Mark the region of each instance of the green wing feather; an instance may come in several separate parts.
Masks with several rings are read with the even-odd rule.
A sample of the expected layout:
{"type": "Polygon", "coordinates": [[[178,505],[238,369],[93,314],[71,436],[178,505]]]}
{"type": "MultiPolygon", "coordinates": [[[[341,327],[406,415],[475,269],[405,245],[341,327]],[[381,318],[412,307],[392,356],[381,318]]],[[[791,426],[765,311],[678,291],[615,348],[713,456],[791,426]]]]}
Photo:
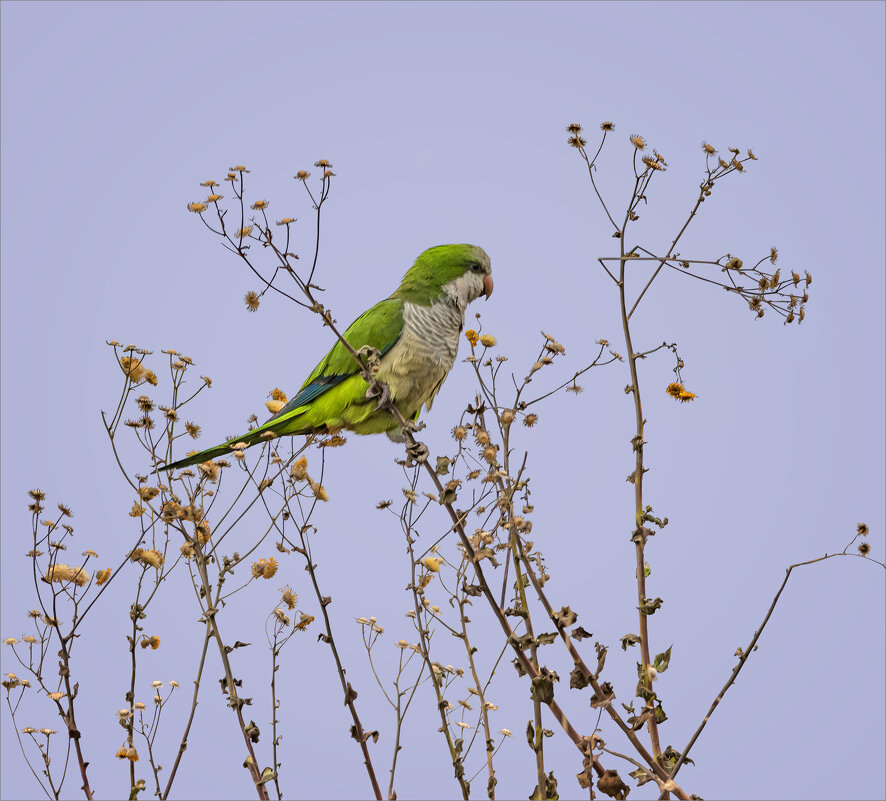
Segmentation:
{"type": "MultiPolygon", "coordinates": [[[[375,414],[374,405],[365,398],[366,384],[361,377],[355,359],[338,340],[305,381],[297,395],[263,425],[229,441],[160,468],[170,470],[205,462],[231,453],[231,444],[242,442],[248,446],[261,441],[268,431],[278,435],[304,434],[334,428],[346,427],[362,433],[378,433],[395,427],[395,421],[387,414],[375,414]]],[[[404,299],[390,296],[362,314],[343,334],[345,339],[356,351],[365,346],[376,348],[383,355],[391,349],[402,333],[404,299]]]]}

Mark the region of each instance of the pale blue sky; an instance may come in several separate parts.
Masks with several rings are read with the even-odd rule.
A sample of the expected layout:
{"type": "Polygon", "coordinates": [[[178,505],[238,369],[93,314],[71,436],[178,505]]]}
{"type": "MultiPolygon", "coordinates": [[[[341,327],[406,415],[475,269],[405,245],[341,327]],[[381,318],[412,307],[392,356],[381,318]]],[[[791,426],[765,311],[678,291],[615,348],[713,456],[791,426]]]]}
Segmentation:
{"type": "MultiPolygon", "coordinates": [[[[702,165],[701,142],[753,149],[760,160],[720,188],[685,238],[683,254],[762,256],[777,243],[783,269],[808,269],[814,276],[807,319],[800,328],[753,318],[735,299],[668,274],[656,285],[635,326],[643,347],[677,340],[697,403],[679,407],[664,395],[671,361],[644,363],[648,427],[648,499],[672,524],[649,546],[650,592],[666,602],[651,622],[654,651],[674,643],[672,666],[657,688],[669,714],[662,741],[681,748],[734,665],[733,650],[752,636],[788,564],[840,549],[865,519],[876,558],[884,558],[883,3],[2,3],[2,635],[21,636],[33,597],[24,576],[29,526],[25,492],[36,485],[76,510],[77,546],[115,559],[132,545],[131,499],[104,438],[98,411],[115,405],[118,379],[105,339],[183,351],[215,382],[196,411],[205,447],[240,429],[274,386],[297,387],[330,344],[313,319],[273,299],[248,316],[241,298],[255,284],[184,207],[203,195],[198,183],[240,162],[273,215],[300,217],[298,250],[311,249],[310,211],[291,175],[324,157],[338,173],[324,224],[320,279],[337,318],[344,323],[392,290],[420,250],[444,242],[476,242],[492,256],[496,294],[479,309],[520,377],[534,358],[540,328],[568,346],[563,375],[580,366],[600,336],[622,351],[616,295],[594,260],[615,250],[581,163],[566,143],[566,124],[583,122],[592,142],[603,119],[617,124],[600,176],[614,198],[629,192],[629,133],[642,133],[671,165],[655,184],[639,230],[655,248],[667,244],[693,201],[702,165]]],[[[845,558],[797,573],[753,657],[692,753],[697,765],[681,771],[682,786],[707,798],[883,798],[883,570],[845,558]]],[[[586,628],[612,647],[606,669],[623,701],[636,684],[635,653],[622,654],[617,638],[635,628],[629,440],[633,433],[625,367],[589,376],[582,396],[553,399],[518,446],[529,449],[535,501],[533,538],[549,559],[552,602],[573,605],[586,628]]],[[[353,617],[375,614],[386,627],[386,653],[398,638],[415,639],[406,619],[408,568],[397,522],[373,510],[379,498],[400,496],[399,451],[384,438],[369,437],[330,453],[326,482],[331,498],[317,516],[316,558],[365,726],[383,731],[372,753],[381,775],[389,764],[391,720],[369,673],[353,617]]],[[[328,651],[310,635],[291,642],[281,674],[285,789],[288,797],[364,797],[369,792],[328,651]]],[[[113,719],[129,683],[124,625],[132,590],[122,575],[78,644],[73,669],[80,683],[80,726],[97,798],[123,795],[129,774],[113,756],[122,734],[113,719]]],[[[175,793],[180,797],[250,798],[235,722],[212,685],[221,668],[213,661],[175,793]]],[[[142,685],[156,678],[190,683],[202,632],[183,572],[151,614],[163,647],[140,655],[142,685]]],[[[431,692],[418,691],[398,772],[400,798],[456,796],[431,692]]],[[[516,734],[498,756],[499,797],[527,797],[536,781],[523,733],[532,709],[510,666],[502,673],[495,724],[516,734]]],[[[427,420],[424,437],[434,454],[452,449],[448,430],[473,392],[469,368],[459,362],[427,420]]],[[[278,584],[251,587],[226,615],[231,638],[263,643],[262,624],[278,584]]],[[[20,757],[4,707],[0,791],[5,799],[40,797],[20,757]]],[[[586,797],[573,778],[581,763],[559,732],[547,749],[563,798],[586,797]]],[[[259,647],[236,663],[252,696],[266,693],[267,660],[259,647]]],[[[180,697],[166,722],[164,763],[169,766],[188,704],[180,697]]],[[[590,733],[597,716],[561,682],[558,692],[571,716],[590,733]]],[[[302,568],[293,556],[279,572],[317,612],[302,568]]],[[[497,634],[479,603],[473,612],[481,649],[491,654],[497,634]]],[[[21,724],[61,728],[43,698],[21,724]]],[[[608,728],[603,734],[616,751],[629,747],[608,728]]],[[[71,774],[64,795],[75,798],[79,781],[71,774]]],[[[558,655],[552,665],[565,677],[571,667],[558,655]]],[[[266,704],[253,712],[261,726],[269,716],[266,704]]],[[[655,798],[648,785],[630,796],[655,798]]]]}

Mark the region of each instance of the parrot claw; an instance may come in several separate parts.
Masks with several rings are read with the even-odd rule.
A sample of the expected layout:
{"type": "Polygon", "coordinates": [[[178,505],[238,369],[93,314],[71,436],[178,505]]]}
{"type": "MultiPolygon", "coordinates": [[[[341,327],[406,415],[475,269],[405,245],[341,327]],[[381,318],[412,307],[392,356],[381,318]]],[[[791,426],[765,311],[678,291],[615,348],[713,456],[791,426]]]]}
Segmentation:
{"type": "Polygon", "coordinates": [[[407,446],[406,450],[407,454],[406,466],[411,467],[415,464],[421,464],[427,461],[429,454],[429,449],[423,442],[415,442],[414,444],[407,446]]]}
{"type": "Polygon", "coordinates": [[[390,390],[387,384],[372,380],[366,390],[365,397],[370,400],[377,399],[377,403],[375,409],[376,411],[381,410],[387,407],[391,404],[391,399],[390,390]]]}

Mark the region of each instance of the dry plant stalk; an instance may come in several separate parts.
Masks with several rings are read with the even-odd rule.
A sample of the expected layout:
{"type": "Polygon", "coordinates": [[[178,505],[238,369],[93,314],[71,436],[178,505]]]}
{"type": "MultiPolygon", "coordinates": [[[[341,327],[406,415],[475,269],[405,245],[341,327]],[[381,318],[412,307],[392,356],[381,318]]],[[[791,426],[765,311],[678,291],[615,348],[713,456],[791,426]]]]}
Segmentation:
{"type": "MultiPolygon", "coordinates": [[[[376,376],[380,355],[371,348],[354,348],[343,339],[331,311],[317,300],[321,213],[332,187],[332,164],[319,159],[319,185],[312,185],[307,170],[297,172],[315,212],[315,242],[310,266],[302,271],[291,248],[295,218],[284,217],[272,228],[265,199],[246,203],[245,166],[232,167],[226,176],[235,202],[226,207],[215,181],[206,181],[207,199],[187,205],[261,283],[244,297],[248,311],[255,312],[270,291],[318,316],[355,359],[371,399],[395,418],[405,433],[403,505],[396,512],[390,499],[377,505],[395,516],[405,539],[412,638],[397,639],[397,668],[390,686],[373,653],[386,631],[373,616],[357,618],[371,673],[395,715],[386,798],[394,799],[404,723],[413,701],[435,705],[459,794],[466,800],[477,777],[485,775],[487,798],[496,798],[496,757],[513,732],[495,728],[494,680],[506,654],[531,691],[526,742],[533,755],[531,799],[558,798],[558,780],[545,762],[545,738],[555,736],[552,721],[579,750],[579,787],[614,798],[626,798],[630,788],[611,765],[626,761],[638,786],[654,781],[661,797],[694,798],[675,779],[709,719],[753,652],[795,568],[844,555],[872,560],[864,523],[843,551],[792,565],[748,647],[736,650],[738,662],[682,751],[661,747],[659,728],[668,718],[652,682],[671,666],[671,647],[653,656],[649,619],[664,602],[647,591],[649,538],[666,526],[644,497],[646,420],[641,399],[641,362],[662,351],[674,356],[674,380],[664,390],[681,404],[696,399],[681,377],[685,365],[675,342],[635,349],[631,322],[652,283],[669,270],[740,296],[758,320],[769,309],[787,324],[803,322],[811,276],[794,271],[783,280],[775,248],[748,267],[733,254],[693,260],[676,251],[682,236],[721,181],[757,158],[731,148],[726,159],[704,144],[704,171],[695,203],[666,250],[629,244],[641,204],[648,204],[652,181],[668,164],[640,135],[630,135],[633,176],[629,202],[619,211],[605,199],[596,179],[597,161],[615,125],[605,121],[598,150],[590,157],[580,125],[568,125],[569,143],[580,155],[618,246],[618,254],[597,259],[616,288],[624,338],[624,357],[601,338],[585,365],[534,394],[534,386],[565,358],[566,347],[543,331],[538,352],[521,381],[507,371],[496,337],[484,332],[480,320],[466,332],[476,392],[452,430],[455,452],[434,458],[416,436],[424,424],[405,420],[376,376]],[[531,458],[520,437],[538,422],[540,404],[558,392],[582,393],[578,379],[595,368],[626,363],[635,414],[632,525],[639,633],[621,637],[622,649],[639,646],[637,700],[616,708],[615,679],[603,677],[608,645],[594,641],[593,659],[583,653],[589,634],[571,607],[550,601],[548,563],[532,539],[531,458]],[[557,698],[560,678],[544,658],[558,641],[573,665],[568,688],[589,693],[590,715],[575,712],[569,695],[557,698]],[[483,602],[502,633],[492,647],[472,636],[470,609],[483,602]],[[605,713],[610,731],[628,746],[629,755],[608,747],[600,724],[605,713]]],[[[136,776],[140,745],[151,769],[155,796],[168,799],[188,742],[210,646],[213,642],[224,672],[220,691],[234,714],[246,757],[244,764],[259,799],[283,798],[280,703],[276,681],[285,646],[316,619],[306,612],[295,613],[298,594],[287,584],[264,622],[271,664],[268,697],[271,730],[269,761],[258,758],[261,729],[243,713],[254,698],[245,696],[231,656],[250,643],[226,641],[222,633],[223,613],[242,589],[277,575],[280,560],[296,552],[303,559],[323,622],[322,642],[329,645],[373,796],[383,798],[369,746],[379,740],[379,730],[365,730],[357,711],[357,695],[342,664],[311,544],[314,511],[330,498],[323,484],[325,449],[346,444],[339,433],[274,442],[271,434],[259,448],[230,441],[230,458],[215,459],[161,480],[155,469],[169,462],[182,437],[198,438],[200,427],[182,413],[212,382],[207,376],[190,395],[185,388],[194,361],[174,350],[166,350],[169,392],[165,406],[145,394],[161,380],[148,366],[152,352],[109,341],[123,384],[115,411],[102,417],[115,459],[132,492],[133,543],[107,567],[92,569],[95,551],[85,550],[78,565],[61,560],[73,537],[70,508],[60,503],[58,517],[43,519],[45,493],[31,490],[32,549],[29,553],[39,608],[29,611],[35,633],[4,640],[31,679],[5,674],[6,703],[26,763],[47,797],[60,798],[72,748],[86,797],[93,798],[74,707],[79,685],[71,680],[72,649],[86,615],[120,572],[127,570],[134,588],[127,626],[130,673],[118,722],[125,734],[116,756],[127,764],[129,799],[137,798],[148,782],[136,776]],[[203,638],[188,715],[165,786],[161,780],[161,718],[180,683],[151,682],[151,704],[139,700],[139,654],[162,647],[160,638],[146,622],[150,605],[175,569],[187,571],[200,612],[203,638]],[[52,728],[18,727],[16,718],[27,689],[49,697],[68,732],[62,774],[51,770],[52,728]],[[257,515],[264,521],[256,534],[226,554],[223,541],[257,515]],[[58,645],[58,680],[49,678],[48,653],[58,645]],[[319,452],[319,478],[309,472],[308,449],[319,452]],[[156,472],[142,475],[125,464],[149,464],[156,472]],[[120,447],[121,426],[132,434],[128,446],[120,447]]],[[[287,400],[276,387],[265,406],[275,413],[287,400]]]]}

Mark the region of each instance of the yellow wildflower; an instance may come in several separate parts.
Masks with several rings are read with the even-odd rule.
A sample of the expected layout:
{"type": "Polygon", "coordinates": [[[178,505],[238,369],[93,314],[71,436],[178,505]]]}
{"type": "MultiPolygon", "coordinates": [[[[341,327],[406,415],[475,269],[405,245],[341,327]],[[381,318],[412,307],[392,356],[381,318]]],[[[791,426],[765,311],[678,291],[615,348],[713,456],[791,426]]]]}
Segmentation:
{"type": "Polygon", "coordinates": [[[475,346],[479,340],[480,337],[476,331],[472,329],[465,330],[465,336],[467,340],[471,346],[475,346]]]}
{"type": "Polygon", "coordinates": [[[111,574],[111,568],[106,568],[106,569],[97,571],[95,574],[96,583],[99,587],[107,581],[111,574]]]}

